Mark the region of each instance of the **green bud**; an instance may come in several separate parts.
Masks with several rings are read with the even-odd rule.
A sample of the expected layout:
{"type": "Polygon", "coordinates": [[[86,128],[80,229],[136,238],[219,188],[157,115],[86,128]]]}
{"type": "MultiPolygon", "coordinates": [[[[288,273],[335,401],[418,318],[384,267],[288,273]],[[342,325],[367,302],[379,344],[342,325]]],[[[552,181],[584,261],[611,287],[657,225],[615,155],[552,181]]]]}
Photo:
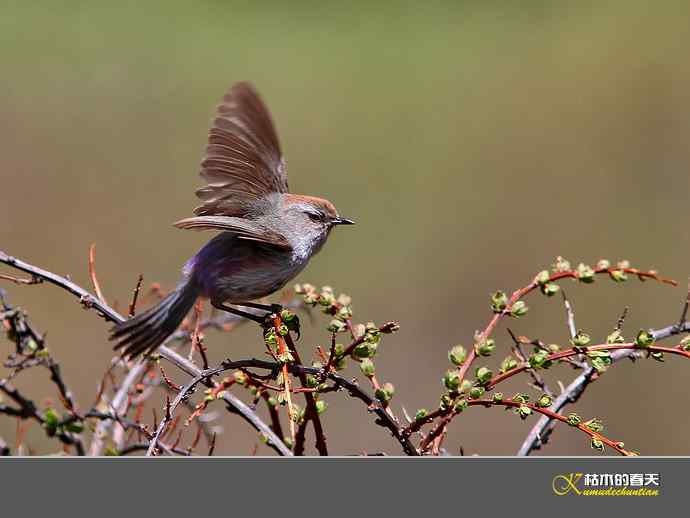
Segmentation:
{"type": "Polygon", "coordinates": [[[585,283],[593,283],[595,279],[595,273],[593,269],[589,266],[582,263],[580,263],[576,270],[576,276],[579,281],[585,283]]]}
{"type": "Polygon", "coordinates": [[[339,304],[343,306],[350,306],[352,302],[352,298],[348,295],[343,293],[338,296],[337,300],[338,304],[339,304]]]}
{"type": "Polygon", "coordinates": [[[333,320],[332,319],[327,327],[327,330],[332,333],[337,333],[344,332],[347,328],[346,324],[340,320],[334,319],[333,320]]]}
{"type": "Polygon", "coordinates": [[[551,363],[548,359],[549,354],[547,350],[539,349],[529,356],[528,361],[531,368],[536,369],[546,368],[550,367],[551,363]]]}
{"type": "Polygon", "coordinates": [[[277,345],[278,341],[276,335],[275,330],[272,326],[271,328],[267,329],[264,335],[264,340],[266,344],[270,349],[270,347],[274,347],[277,345]]]}
{"type": "Polygon", "coordinates": [[[233,375],[234,381],[240,385],[245,385],[248,379],[248,377],[244,372],[240,371],[234,371],[233,375]]]}
{"type": "Polygon", "coordinates": [[[591,343],[591,336],[586,333],[582,331],[578,331],[574,337],[570,339],[570,343],[576,347],[585,347],[591,343]]]}
{"type": "Polygon", "coordinates": [[[607,336],[606,343],[611,344],[615,344],[622,343],[626,342],[620,330],[617,329],[607,336]]]}
{"type": "Polygon", "coordinates": [[[609,272],[610,278],[615,282],[624,282],[629,279],[628,278],[627,274],[622,270],[614,269],[609,272]]]}
{"type": "Polygon", "coordinates": [[[518,409],[518,413],[521,419],[525,420],[526,418],[532,414],[532,410],[529,406],[521,405],[518,409]]]}
{"type": "Polygon", "coordinates": [[[683,338],[680,343],[680,348],[685,351],[690,352],[690,336],[686,336],[688,337],[683,338]]]}
{"type": "Polygon", "coordinates": [[[278,334],[279,332],[280,336],[286,336],[289,332],[288,326],[284,324],[281,324],[278,329],[278,334]]]}
{"type": "Polygon", "coordinates": [[[486,367],[478,367],[475,372],[475,377],[479,385],[482,386],[488,384],[493,376],[492,371],[486,367]]]}
{"type": "Polygon", "coordinates": [[[318,386],[319,383],[316,375],[307,375],[305,380],[306,384],[305,382],[306,387],[310,388],[314,388],[318,386]]]}
{"type": "Polygon", "coordinates": [[[451,397],[447,394],[443,394],[440,399],[440,408],[443,410],[447,410],[453,402],[451,397]]]}
{"type": "Polygon", "coordinates": [[[425,419],[428,414],[429,413],[427,409],[422,408],[422,409],[417,410],[416,414],[415,415],[415,420],[417,421],[425,419]]]}
{"type": "Polygon", "coordinates": [[[604,426],[602,421],[598,418],[595,417],[583,423],[585,427],[594,432],[600,433],[604,430],[604,426]]]}
{"type": "Polygon", "coordinates": [[[476,345],[476,354],[483,356],[490,356],[493,351],[494,351],[495,347],[495,339],[489,338],[483,341],[482,341],[476,345]]]}
{"type": "Polygon", "coordinates": [[[355,359],[361,359],[373,357],[376,353],[377,345],[372,344],[365,342],[364,343],[357,345],[353,350],[352,354],[355,359]]]}
{"type": "Polygon", "coordinates": [[[517,393],[513,396],[512,401],[524,404],[528,403],[530,399],[530,395],[523,393],[517,393]]]}
{"type": "Polygon", "coordinates": [[[600,439],[596,438],[592,438],[591,443],[591,448],[597,451],[603,452],[605,448],[604,449],[604,444],[600,439]]]}
{"type": "Polygon", "coordinates": [[[558,256],[553,266],[553,272],[560,273],[567,272],[571,270],[571,265],[569,261],[560,256],[558,256]]]}
{"type": "Polygon", "coordinates": [[[497,291],[491,295],[491,308],[495,313],[499,313],[503,311],[507,306],[508,301],[508,297],[505,293],[501,291],[497,291]]]}
{"type": "Polygon", "coordinates": [[[528,307],[524,301],[518,300],[512,305],[511,310],[511,315],[517,318],[525,315],[528,311],[528,307]]]}
{"type": "Polygon", "coordinates": [[[473,399],[479,399],[484,394],[485,390],[483,387],[479,386],[475,387],[473,387],[469,392],[469,397],[473,399]]]}
{"type": "Polygon", "coordinates": [[[547,296],[550,297],[554,295],[560,290],[560,286],[555,283],[548,283],[541,286],[540,287],[542,293],[547,296]]]}
{"type": "Polygon", "coordinates": [[[294,358],[290,351],[286,350],[281,353],[277,354],[276,357],[277,361],[281,363],[289,363],[294,361],[294,358]]]}
{"type": "Polygon", "coordinates": [[[543,271],[539,272],[535,278],[535,282],[538,284],[543,286],[545,284],[549,282],[550,276],[549,272],[546,270],[541,270],[543,271]]]}
{"type": "Polygon", "coordinates": [[[343,356],[345,349],[344,345],[342,344],[336,344],[334,349],[334,353],[336,358],[341,357],[343,356]]]}
{"type": "Polygon", "coordinates": [[[503,393],[501,392],[497,392],[493,394],[493,401],[496,402],[501,402],[503,399],[503,393]]]}
{"type": "Polygon", "coordinates": [[[442,380],[444,385],[448,390],[452,392],[457,390],[460,384],[460,377],[457,371],[450,370],[447,371],[442,380]]]}
{"type": "Polygon", "coordinates": [[[664,353],[659,351],[657,352],[652,352],[650,356],[651,356],[651,358],[657,361],[662,362],[664,361],[664,353]]]}
{"type": "Polygon", "coordinates": [[[451,349],[448,353],[448,358],[453,365],[459,366],[463,364],[466,358],[466,352],[465,348],[461,345],[457,345],[451,349]]]}
{"type": "Polygon", "coordinates": [[[605,270],[609,269],[611,265],[610,261],[605,259],[602,259],[597,262],[596,268],[599,270],[605,270]]]}
{"type": "Polygon", "coordinates": [[[538,407],[544,408],[549,407],[552,405],[552,399],[549,395],[545,394],[542,394],[536,403],[538,407]]]}
{"type": "Polygon", "coordinates": [[[60,417],[58,413],[52,408],[48,408],[44,413],[44,423],[46,427],[54,430],[57,426],[59,422],[60,417]]]}
{"type": "Polygon", "coordinates": [[[459,413],[461,412],[468,407],[468,401],[462,398],[455,402],[454,409],[455,411],[459,413]]]}
{"type": "Polygon", "coordinates": [[[274,396],[270,396],[267,400],[267,404],[272,407],[274,407],[278,405],[278,401],[274,396]]]}
{"type": "Polygon", "coordinates": [[[377,390],[376,390],[375,394],[378,399],[384,402],[387,402],[391,400],[394,394],[395,390],[393,384],[387,382],[377,390]]]}
{"type": "Polygon", "coordinates": [[[567,417],[567,423],[571,426],[577,426],[581,424],[582,420],[580,416],[578,414],[574,413],[570,413],[567,417]]]}
{"type": "Polygon", "coordinates": [[[549,344],[547,347],[550,353],[554,353],[559,352],[561,348],[560,347],[558,344],[549,344]]]}
{"type": "Polygon", "coordinates": [[[605,371],[612,362],[611,356],[609,350],[601,350],[599,351],[588,351],[587,355],[590,359],[592,366],[596,371],[600,373],[605,371]]]}
{"type": "Polygon", "coordinates": [[[346,321],[352,318],[353,314],[351,308],[348,306],[341,306],[337,311],[335,315],[337,319],[342,321],[346,321]]]}
{"type": "Polygon", "coordinates": [[[317,413],[317,414],[321,414],[326,410],[327,406],[326,402],[320,399],[315,402],[315,405],[317,413]]]}
{"type": "Polygon", "coordinates": [[[501,363],[500,369],[500,373],[504,373],[509,371],[517,367],[518,363],[516,359],[511,356],[507,356],[501,363]]]}
{"type": "Polygon", "coordinates": [[[343,357],[336,360],[334,364],[336,371],[340,371],[346,368],[347,364],[346,358],[343,357]]]}
{"type": "Polygon", "coordinates": [[[375,365],[370,359],[366,358],[360,362],[360,368],[363,374],[368,378],[373,376],[375,372],[375,365]]]}
{"type": "Polygon", "coordinates": [[[473,383],[469,380],[465,379],[463,379],[458,390],[458,392],[463,393],[467,393],[473,387],[473,383]]]}
{"type": "Polygon", "coordinates": [[[644,330],[640,330],[635,340],[635,344],[637,347],[644,348],[651,346],[655,341],[654,337],[651,331],[644,330]]]}

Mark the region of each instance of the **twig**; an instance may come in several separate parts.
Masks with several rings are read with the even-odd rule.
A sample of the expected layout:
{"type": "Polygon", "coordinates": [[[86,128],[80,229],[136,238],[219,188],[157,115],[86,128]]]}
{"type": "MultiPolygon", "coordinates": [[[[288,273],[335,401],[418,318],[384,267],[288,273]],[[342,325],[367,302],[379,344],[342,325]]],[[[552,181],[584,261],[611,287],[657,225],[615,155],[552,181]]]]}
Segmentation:
{"type": "MultiPolygon", "coordinates": [[[[125,319],[104,302],[98,299],[73,282],[63,277],[20,260],[0,251],[0,262],[17,269],[42,279],[61,288],[78,297],[83,306],[90,309],[95,309],[97,313],[107,320],[113,322],[123,322],[125,319]]],[[[292,455],[291,451],[286,447],[281,438],[277,437],[270,428],[255,412],[239,399],[231,394],[226,393],[223,397],[229,408],[241,416],[258,431],[269,438],[268,444],[282,455],[292,455]]],[[[202,372],[194,363],[190,362],[163,344],[158,350],[159,355],[166,359],[191,376],[195,376],[202,372]]],[[[178,331],[171,336],[168,341],[176,339],[178,331]]]]}
{"type": "Polygon", "coordinates": [[[139,274],[138,280],[134,290],[131,302],[129,306],[129,310],[128,314],[130,318],[134,316],[136,311],[136,306],[141,287],[143,280],[143,275],[139,274]]]}
{"type": "Polygon", "coordinates": [[[89,255],[89,261],[88,263],[90,276],[94,290],[99,300],[106,303],[106,299],[105,299],[101,290],[100,285],[98,281],[95,269],[95,255],[96,247],[95,243],[90,246],[89,255]]]}

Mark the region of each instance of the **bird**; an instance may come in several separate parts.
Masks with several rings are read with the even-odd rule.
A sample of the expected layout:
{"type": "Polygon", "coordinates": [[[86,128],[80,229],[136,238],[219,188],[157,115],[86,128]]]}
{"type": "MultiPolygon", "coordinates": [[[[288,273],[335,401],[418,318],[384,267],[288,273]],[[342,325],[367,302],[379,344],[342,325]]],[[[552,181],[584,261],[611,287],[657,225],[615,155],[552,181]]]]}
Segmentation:
{"type": "Polygon", "coordinates": [[[355,224],[352,220],[341,217],[332,202],[319,197],[289,193],[286,164],[269,110],[251,83],[240,82],[233,85],[225,94],[213,120],[199,174],[207,184],[195,191],[201,203],[194,211],[194,216],[177,221],[174,226],[180,229],[204,231],[220,231],[183,265],[181,279],[174,290],[153,307],[113,327],[109,338],[117,343],[113,346],[127,359],[150,355],[175,331],[199,298],[210,301],[212,307],[263,323],[266,318],[236,306],[274,312],[277,305],[267,305],[251,302],[277,292],[305,268],[312,256],[320,251],[334,226],[355,224]]]}

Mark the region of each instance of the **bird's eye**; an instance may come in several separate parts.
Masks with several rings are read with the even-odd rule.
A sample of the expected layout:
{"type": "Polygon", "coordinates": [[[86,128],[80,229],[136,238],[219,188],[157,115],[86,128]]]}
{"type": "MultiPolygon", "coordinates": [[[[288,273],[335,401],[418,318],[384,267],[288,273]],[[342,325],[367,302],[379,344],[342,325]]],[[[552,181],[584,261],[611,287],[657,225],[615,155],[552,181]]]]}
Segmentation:
{"type": "Polygon", "coordinates": [[[311,220],[315,222],[323,222],[324,218],[324,215],[318,212],[307,211],[306,213],[311,220]]]}

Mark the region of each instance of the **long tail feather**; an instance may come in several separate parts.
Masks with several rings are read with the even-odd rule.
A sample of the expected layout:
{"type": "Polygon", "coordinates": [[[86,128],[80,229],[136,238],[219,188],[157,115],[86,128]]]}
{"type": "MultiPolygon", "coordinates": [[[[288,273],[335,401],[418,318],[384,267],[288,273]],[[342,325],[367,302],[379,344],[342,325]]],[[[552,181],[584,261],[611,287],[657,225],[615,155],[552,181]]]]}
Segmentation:
{"type": "Polygon", "coordinates": [[[148,356],[170,336],[178,327],[194,304],[198,296],[198,289],[194,280],[189,280],[178,286],[176,290],[168,295],[155,306],[149,309],[133,318],[114,326],[111,330],[110,340],[116,340],[115,350],[123,349],[123,356],[131,359],[141,354],[148,356]]]}

